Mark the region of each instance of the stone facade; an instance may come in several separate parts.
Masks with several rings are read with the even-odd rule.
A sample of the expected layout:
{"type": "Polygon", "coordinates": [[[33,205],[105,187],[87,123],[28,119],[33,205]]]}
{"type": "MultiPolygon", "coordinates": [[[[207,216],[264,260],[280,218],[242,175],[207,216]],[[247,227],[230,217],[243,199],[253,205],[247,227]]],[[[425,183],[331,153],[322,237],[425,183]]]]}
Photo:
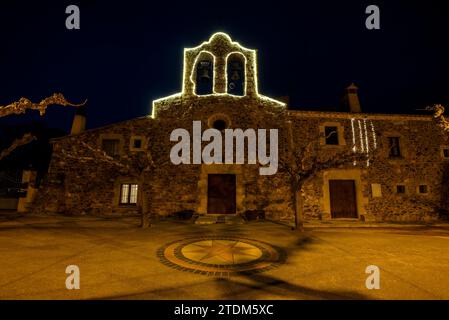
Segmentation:
{"type": "Polygon", "coordinates": [[[219,119],[229,128],[254,129],[279,129],[279,162],[288,161],[294,149],[316,140],[319,156],[330,158],[348,150],[363,153],[375,148],[375,158],[363,165],[350,163],[342,167],[321,171],[304,185],[304,213],[306,219],[332,219],[332,203],[329,186],[329,180],[354,180],[357,218],[369,221],[437,220],[439,211],[446,209],[448,163],[444,150],[449,144],[448,140],[429,116],[401,115],[376,115],[360,113],[360,105],[355,112],[313,112],[288,110],[285,103],[258,94],[256,52],[241,46],[222,33],[217,33],[199,47],[185,50],[182,92],[153,102],[152,115],[82,132],[74,132],[70,135],[53,141],[53,154],[47,177],[38,190],[32,210],[36,212],[119,215],[148,213],[152,215],[167,216],[177,212],[189,210],[201,215],[208,214],[208,174],[235,174],[236,215],[255,210],[264,211],[267,218],[277,220],[292,220],[294,216],[293,196],[288,176],[281,171],[271,176],[260,176],[258,164],[205,164],[173,165],[170,159],[170,150],[176,142],[170,141],[171,131],[182,127],[192,135],[192,121],[201,121],[202,130],[213,127],[219,119]],[[231,84],[228,75],[229,59],[239,59],[243,68],[243,94],[235,95],[228,92],[231,84]],[[196,86],[199,80],[197,69],[204,60],[212,64],[213,83],[210,93],[198,95],[196,86]],[[138,199],[136,204],[120,204],[122,184],[138,184],[138,199]],[[115,140],[117,151],[113,157],[106,156],[102,150],[105,140],[115,140]],[[401,155],[391,158],[391,137],[399,139],[401,155]],[[328,144],[326,135],[329,128],[335,128],[339,143],[328,144]]]}
{"type": "Polygon", "coordinates": [[[339,133],[343,138],[341,145],[323,145],[319,152],[330,156],[349,148],[360,150],[367,145],[376,147],[374,159],[367,165],[360,169],[349,166],[344,169],[325,170],[305,185],[305,213],[308,218],[331,219],[329,199],[329,179],[355,180],[358,215],[368,221],[420,221],[437,219],[441,211],[447,210],[447,173],[449,169],[449,160],[440,152],[448,146],[448,137],[436,126],[431,117],[414,115],[382,115],[355,113],[333,113],[298,111],[290,111],[294,130],[295,143],[300,144],[314,139],[323,138],[322,126],[340,124],[339,133]],[[390,157],[388,137],[399,137],[401,157],[390,157]],[[397,193],[397,186],[405,186],[405,193],[397,193]],[[427,193],[419,193],[420,186],[426,186],[427,193]]]}

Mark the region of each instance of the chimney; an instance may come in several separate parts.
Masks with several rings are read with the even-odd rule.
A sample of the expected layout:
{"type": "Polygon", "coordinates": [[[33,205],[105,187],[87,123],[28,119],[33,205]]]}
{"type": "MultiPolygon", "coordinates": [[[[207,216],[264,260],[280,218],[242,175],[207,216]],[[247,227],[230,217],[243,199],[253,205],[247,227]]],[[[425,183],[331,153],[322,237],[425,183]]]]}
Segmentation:
{"type": "Polygon", "coordinates": [[[86,125],[86,106],[81,106],[76,108],[76,112],[73,121],[72,125],[71,132],[72,135],[81,133],[81,132],[85,131],[86,125]]]}
{"type": "Polygon", "coordinates": [[[350,83],[352,84],[346,88],[345,91],[342,102],[343,107],[345,111],[348,111],[352,113],[359,113],[361,112],[361,108],[360,103],[358,96],[358,88],[354,83],[350,83]]]}

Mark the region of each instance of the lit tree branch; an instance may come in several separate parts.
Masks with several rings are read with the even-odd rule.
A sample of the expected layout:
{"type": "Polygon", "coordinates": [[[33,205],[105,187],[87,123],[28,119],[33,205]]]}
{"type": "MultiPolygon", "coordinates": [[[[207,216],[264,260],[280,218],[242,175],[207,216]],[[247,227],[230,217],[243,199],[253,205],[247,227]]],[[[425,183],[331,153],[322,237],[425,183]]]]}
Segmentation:
{"type": "Polygon", "coordinates": [[[29,133],[25,133],[23,137],[15,140],[11,145],[11,146],[4,150],[0,153],[0,160],[4,159],[16,149],[33,141],[37,138],[33,135],[29,133]]]}
{"type": "MultiPolygon", "coordinates": [[[[87,100],[86,100],[81,104],[74,104],[67,101],[64,96],[60,93],[56,93],[51,96],[44,99],[38,103],[34,103],[26,98],[21,98],[17,101],[5,106],[0,106],[0,118],[15,114],[24,114],[27,109],[38,110],[41,116],[45,115],[46,109],[49,105],[56,105],[78,107],[82,106],[86,104],[87,100]]],[[[29,133],[26,133],[22,138],[15,140],[11,146],[0,153],[0,161],[7,156],[19,147],[29,143],[36,139],[36,137],[29,133]]]]}
{"type": "Polygon", "coordinates": [[[123,157],[117,158],[110,156],[103,150],[93,146],[83,141],[79,141],[80,145],[84,148],[80,149],[72,145],[67,149],[61,149],[61,156],[64,158],[82,161],[85,162],[90,161],[100,163],[109,164],[116,168],[127,171],[130,175],[133,168],[136,171],[134,175],[139,176],[144,172],[149,170],[155,166],[150,150],[140,153],[135,158],[123,157]]]}
{"type": "Polygon", "coordinates": [[[437,105],[425,107],[425,110],[434,111],[434,115],[433,116],[437,122],[437,123],[444,131],[449,133],[449,120],[444,116],[445,108],[444,106],[440,104],[435,104],[437,105]]]}
{"type": "Polygon", "coordinates": [[[308,180],[316,176],[320,172],[332,168],[338,168],[349,164],[360,165],[374,160],[374,150],[367,153],[354,152],[353,150],[344,151],[327,157],[324,157],[320,151],[320,147],[318,142],[313,140],[308,143],[295,149],[290,156],[279,161],[279,171],[287,174],[290,180],[291,188],[293,194],[292,201],[294,207],[295,217],[295,229],[303,231],[303,213],[304,193],[303,186],[308,180]]]}
{"type": "Polygon", "coordinates": [[[108,165],[109,170],[119,170],[121,174],[126,174],[139,180],[139,189],[140,195],[138,196],[142,210],[141,221],[141,226],[144,228],[150,226],[149,216],[149,212],[145,209],[144,204],[145,191],[142,189],[145,181],[145,173],[155,168],[156,166],[153,160],[150,149],[148,147],[144,152],[140,152],[133,157],[124,156],[115,158],[110,156],[104,151],[83,141],[79,141],[82,148],[79,148],[71,144],[65,149],[61,149],[60,153],[55,154],[56,157],[67,160],[80,161],[84,163],[89,162],[94,166],[99,168],[103,168],[108,165]]]}
{"type": "Polygon", "coordinates": [[[318,150],[315,149],[314,144],[314,140],[305,146],[298,148],[293,154],[293,159],[280,160],[279,165],[280,170],[288,174],[293,180],[296,191],[300,191],[303,184],[310,178],[314,177],[319,172],[331,168],[336,168],[340,166],[352,163],[364,163],[368,160],[372,160],[374,156],[372,152],[368,153],[356,153],[351,150],[338,153],[328,158],[320,158],[318,150]]]}
{"type": "Polygon", "coordinates": [[[56,93],[51,96],[44,99],[38,103],[34,103],[26,98],[21,98],[17,101],[5,106],[0,106],[0,117],[3,117],[14,114],[23,114],[28,109],[34,110],[38,110],[41,116],[45,115],[46,110],[49,105],[56,105],[67,106],[78,107],[82,106],[86,104],[87,100],[80,104],[74,104],[67,101],[64,96],[60,93],[56,93]]]}

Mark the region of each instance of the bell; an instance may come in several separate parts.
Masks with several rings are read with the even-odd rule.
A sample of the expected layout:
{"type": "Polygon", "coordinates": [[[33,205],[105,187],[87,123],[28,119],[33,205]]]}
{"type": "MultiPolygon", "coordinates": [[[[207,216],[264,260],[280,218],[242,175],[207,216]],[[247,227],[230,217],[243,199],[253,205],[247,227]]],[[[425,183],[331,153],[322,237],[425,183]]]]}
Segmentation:
{"type": "Polygon", "coordinates": [[[210,81],[209,70],[207,67],[203,67],[200,71],[200,81],[201,81],[205,82],[210,81]]]}
{"type": "Polygon", "coordinates": [[[235,61],[231,62],[231,80],[236,81],[240,80],[240,72],[242,69],[242,68],[239,62],[235,61]]]}
{"type": "Polygon", "coordinates": [[[210,79],[209,73],[211,64],[210,61],[204,60],[199,62],[199,73],[199,80],[203,82],[207,82],[211,80],[210,79]]]}
{"type": "Polygon", "coordinates": [[[209,71],[209,70],[205,68],[206,69],[202,69],[202,72],[200,77],[201,81],[208,81],[210,80],[209,71]]]}
{"type": "Polygon", "coordinates": [[[235,70],[232,71],[231,80],[236,81],[237,81],[241,78],[240,77],[238,70],[233,69],[235,70]]]}

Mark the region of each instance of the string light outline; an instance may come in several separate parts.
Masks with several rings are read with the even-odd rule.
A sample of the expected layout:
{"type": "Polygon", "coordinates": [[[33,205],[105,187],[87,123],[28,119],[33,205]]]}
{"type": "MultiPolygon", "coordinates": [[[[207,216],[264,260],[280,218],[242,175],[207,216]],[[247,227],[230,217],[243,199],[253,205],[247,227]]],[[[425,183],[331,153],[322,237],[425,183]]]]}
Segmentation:
{"type": "Polygon", "coordinates": [[[369,168],[370,164],[369,154],[370,150],[369,145],[367,126],[366,123],[366,119],[363,120],[364,126],[364,130],[366,146],[367,160],[367,165],[369,168]]]}
{"type": "Polygon", "coordinates": [[[215,71],[216,64],[216,56],[211,53],[212,52],[205,50],[203,50],[199,52],[199,53],[196,57],[193,63],[192,68],[193,69],[190,75],[189,79],[193,86],[193,91],[194,95],[199,96],[201,95],[196,94],[196,83],[193,79],[193,77],[197,70],[196,70],[198,62],[199,59],[201,55],[205,53],[212,56],[213,60],[213,68],[212,72],[213,76],[212,90],[213,92],[212,94],[208,94],[202,95],[200,96],[210,96],[215,94],[219,94],[215,91],[215,87],[216,77],[215,78],[216,70],[215,71]]]}
{"type": "MultiPolygon", "coordinates": [[[[356,153],[357,151],[356,140],[355,133],[355,129],[354,125],[355,119],[353,118],[351,118],[352,135],[353,139],[353,149],[352,147],[353,153],[356,153]]],[[[355,166],[357,165],[357,161],[355,159],[353,162],[354,167],[355,166]]]]}
{"type": "Polygon", "coordinates": [[[352,149],[355,154],[357,151],[356,140],[355,133],[355,129],[354,124],[355,120],[353,117],[351,120],[352,133],[353,141],[353,147],[352,149]]]}
{"type": "Polygon", "coordinates": [[[374,125],[372,121],[370,121],[371,125],[371,127],[373,138],[374,148],[376,151],[377,147],[377,139],[375,130],[374,125]]]}
{"type": "Polygon", "coordinates": [[[360,141],[361,145],[361,152],[364,153],[365,151],[363,140],[363,134],[362,129],[361,120],[358,120],[359,132],[360,141]]]}
{"type": "MultiPolygon", "coordinates": [[[[233,41],[229,35],[223,32],[216,32],[210,37],[209,41],[205,41],[198,46],[191,48],[184,48],[182,86],[182,91],[168,96],[153,100],[152,103],[152,111],[151,118],[155,118],[155,105],[159,102],[182,97],[186,94],[185,84],[187,64],[187,53],[198,50],[204,46],[210,44],[216,36],[220,35],[225,37],[232,45],[239,47],[242,51],[246,51],[247,53],[252,55],[253,61],[253,74],[255,95],[258,99],[275,103],[281,107],[286,107],[286,103],[271,98],[260,94],[258,89],[257,58],[256,50],[246,48],[238,42],[233,41]]],[[[215,82],[213,86],[213,93],[208,95],[197,95],[195,92],[195,83],[192,92],[193,96],[227,96],[235,98],[242,98],[246,96],[247,85],[248,79],[246,71],[247,62],[245,62],[245,96],[239,96],[226,93],[219,93],[215,92],[215,82]]],[[[218,68],[216,64],[216,56],[208,51],[207,50],[203,50],[198,53],[192,66],[192,70],[189,81],[192,75],[195,70],[196,61],[203,51],[211,54],[214,58],[214,82],[215,80],[215,68],[218,68]]],[[[233,51],[226,56],[228,56],[233,53],[239,53],[245,57],[247,61],[246,55],[238,51],[233,51]]],[[[225,74],[226,84],[228,83],[227,74],[225,74]]],[[[227,63],[225,64],[225,71],[227,67],[227,63]]]]}

